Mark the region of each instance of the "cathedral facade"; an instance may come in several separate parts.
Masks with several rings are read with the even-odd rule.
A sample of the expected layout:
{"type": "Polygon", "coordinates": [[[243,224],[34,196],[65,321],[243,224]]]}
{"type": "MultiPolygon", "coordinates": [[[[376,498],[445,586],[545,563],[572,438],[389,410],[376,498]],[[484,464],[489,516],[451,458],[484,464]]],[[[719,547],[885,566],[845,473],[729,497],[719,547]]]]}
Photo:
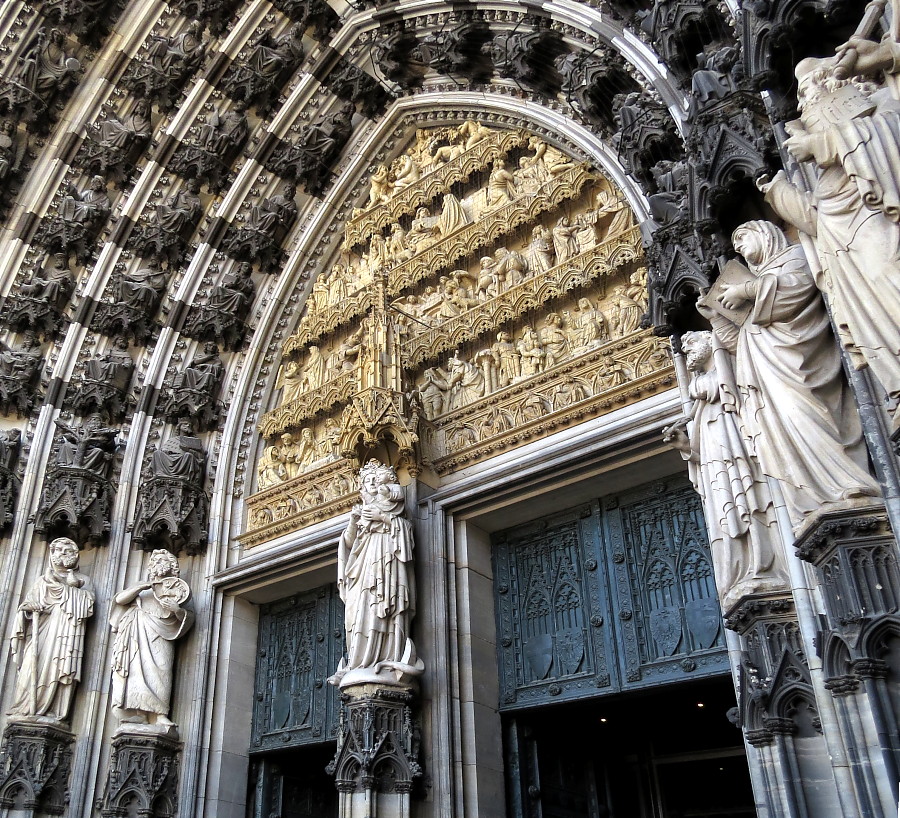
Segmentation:
{"type": "Polygon", "coordinates": [[[339,818],[832,818],[896,816],[900,768],[900,309],[900,6],[892,0],[560,0],[550,3],[323,0],[6,0],[0,11],[0,613],[0,817],[339,818]]]}

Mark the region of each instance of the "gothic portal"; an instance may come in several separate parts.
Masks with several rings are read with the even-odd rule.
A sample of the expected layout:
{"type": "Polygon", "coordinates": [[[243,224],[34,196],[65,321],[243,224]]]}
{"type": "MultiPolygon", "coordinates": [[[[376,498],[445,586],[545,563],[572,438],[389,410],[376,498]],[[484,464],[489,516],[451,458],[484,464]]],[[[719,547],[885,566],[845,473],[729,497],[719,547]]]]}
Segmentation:
{"type": "Polygon", "coordinates": [[[900,3],[826,0],[561,0],[548,4],[356,0],[8,0],[0,8],[0,597],[1,657],[0,816],[220,818],[831,818],[896,816],[900,770],[900,429],[900,3]]]}

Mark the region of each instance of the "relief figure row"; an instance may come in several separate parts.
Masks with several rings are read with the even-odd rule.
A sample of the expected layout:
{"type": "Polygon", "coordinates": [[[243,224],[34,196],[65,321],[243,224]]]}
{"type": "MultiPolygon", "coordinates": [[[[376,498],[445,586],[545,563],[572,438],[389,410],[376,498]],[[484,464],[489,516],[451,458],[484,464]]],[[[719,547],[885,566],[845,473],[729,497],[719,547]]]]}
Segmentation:
{"type": "Polygon", "coordinates": [[[334,418],[327,418],[317,436],[312,428],[303,428],[298,435],[288,432],[283,433],[280,437],[278,443],[265,447],[257,468],[259,491],[292,479],[299,475],[332,461],[339,459],[338,442],[340,435],[340,428],[334,418]]]}
{"type": "Polygon", "coordinates": [[[618,285],[602,303],[603,311],[587,297],[580,298],[575,308],[549,313],[538,329],[527,324],[515,340],[509,331],[500,331],[492,345],[476,352],[470,361],[462,359],[458,351],[449,359],[446,368],[439,366],[426,369],[418,387],[426,416],[430,418],[458,409],[509,385],[549,370],[566,360],[595,348],[615,338],[623,337],[638,330],[643,310],[640,304],[627,296],[627,285],[618,285]]]}

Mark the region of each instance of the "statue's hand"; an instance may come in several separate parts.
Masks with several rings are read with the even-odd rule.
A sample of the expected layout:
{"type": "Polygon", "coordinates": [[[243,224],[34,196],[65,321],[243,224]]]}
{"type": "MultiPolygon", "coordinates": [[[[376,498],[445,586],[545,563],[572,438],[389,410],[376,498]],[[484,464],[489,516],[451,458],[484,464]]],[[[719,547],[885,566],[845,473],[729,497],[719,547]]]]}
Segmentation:
{"type": "Polygon", "coordinates": [[[787,176],[784,170],[779,170],[774,177],[770,177],[767,175],[762,175],[756,179],[756,185],[759,190],[765,194],[774,186],[780,182],[787,182],[787,176]]]}
{"type": "Polygon", "coordinates": [[[691,450],[690,441],[683,425],[684,421],[681,421],[664,428],[662,434],[663,441],[673,447],[673,448],[686,454],[690,454],[691,450]]]}
{"type": "Polygon", "coordinates": [[[870,74],[885,69],[891,65],[893,61],[889,48],[880,43],[854,35],[843,45],[836,50],[840,55],[839,66],[843,75],[837,78],[842,79],[853,74],[870,74]]]}
{"type": "Polygon", "coordinates": [[[718,300],[728,309],[737,309],[749,299],[742,284],[725,286],[718,300]]]}
{"type": "Polygon", "coordinates": [[[795,134],[784,141],[784,148],[798,161],[807,161],[814,158],[813,141],[808,135],[795,134]]]}

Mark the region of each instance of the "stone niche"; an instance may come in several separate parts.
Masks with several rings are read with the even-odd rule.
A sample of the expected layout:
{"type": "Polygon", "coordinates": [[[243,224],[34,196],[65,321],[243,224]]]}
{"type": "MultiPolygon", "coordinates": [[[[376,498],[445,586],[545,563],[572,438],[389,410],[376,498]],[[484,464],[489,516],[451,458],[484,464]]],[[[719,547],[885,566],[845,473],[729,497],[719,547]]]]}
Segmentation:
{"type": "Polygon", "coordinates": [[[259,425],[263,438],[257,471],[257,492],[250,500],[245,546],[255,544],[350,509],[356,488],[347,428],[364,414],[360,397],[382,391],[415,446],[416,472],[425,467],[436,477],[668,388],[675,382],[668,345],[643,328],[647,302],[646,271],[638,226],[621,193],[602,173],[525,130],[498,130],[469,119],[459,125],[417,130],[413,144],[393,161],[372,171],[369,201],[348,220],[340,252],[315,279],[297,329],[284,344],[278,380],[279,400],[259,425]]]}

